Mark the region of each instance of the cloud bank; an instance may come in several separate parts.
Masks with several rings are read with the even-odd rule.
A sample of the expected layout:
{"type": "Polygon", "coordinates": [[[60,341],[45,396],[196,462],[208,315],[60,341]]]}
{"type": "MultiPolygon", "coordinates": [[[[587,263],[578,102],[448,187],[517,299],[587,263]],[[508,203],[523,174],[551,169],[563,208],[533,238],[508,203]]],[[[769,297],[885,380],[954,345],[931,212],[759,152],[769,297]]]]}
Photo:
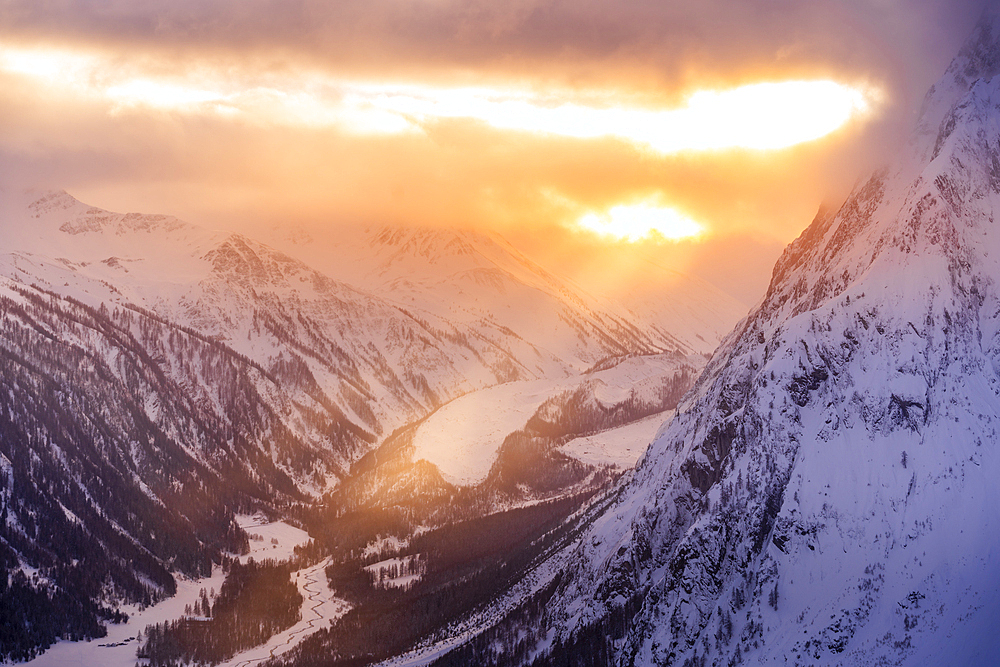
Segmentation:
{"type": "Polygon", "coordinates": [[[41,183],[61,187],[106,208],[170,212],[203,224],[235,226],[295,224],[336,233],[338,224],[444,224],[492,227],[553,255],[558,244],[599,243],[562,232],[572,220],[654,200],[709,230],[702,240],[717,250],[679,246],[657,250],[669,263],[711,274],[738,237],[776,249],[799,233],[822,200],[842,198],[855,179],[888,158],[904,139],[926,87],[938,77],[981,11],[983,3],[934,0],[770,0],[749,3],[732,0],[603,2],[592,0],[375,0],[364,3],[246,0],[173,1],[6,0],[0,4],[0,44],[8,54],[34,50],[73,57],[0,68],[0,178],[7,187],[41,183]],[[706,151],[657,151],[625,136],[638,124],[634,117],[607,120],[607,132],[523,132],[501,123],[511,107],[492,109],[501,122],[467,114],[432,113],[390,92],[409,86],[424,90],[508,90],[532,99],[556,130],[572,122],[556,113],[568,104],[660,110],[682,108],[692,93],[769,82],[823,79],[879,90],[878,112],[816,140],[777,151],[719,147],[706,151]],[[279,122],[288,109],[313,122],[279,122]],[[111,101],[80,92],[97,88],[114,93],[111,101]],[[316,99],[341,101],[340,106],[313,105],[316,99]],[[332,107],[344,118],[327,118],[332,107]]]}

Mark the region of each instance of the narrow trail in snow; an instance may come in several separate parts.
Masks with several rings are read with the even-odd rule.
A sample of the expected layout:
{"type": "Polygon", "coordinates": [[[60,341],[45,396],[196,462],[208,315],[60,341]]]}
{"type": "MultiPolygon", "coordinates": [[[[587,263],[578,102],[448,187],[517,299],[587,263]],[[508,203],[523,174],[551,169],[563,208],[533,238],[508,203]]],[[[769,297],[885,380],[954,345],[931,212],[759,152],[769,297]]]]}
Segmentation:
{"type": "MultiPolygon", "coordinates": [[[[285,652],[300,641],[304,635],[309,634],[319,629],[329,622],[330,616],[322,613],[322,609],[329,600],[324,598],[324,593],[330,594],[325,583],[325,568],[329,561],[329,558],[320,563],[300,572],[306,580],[301,588],[308,593],[308,597],[303,604],[304,608],[311,604],[305,611],[314,617],[308,620],[306,625],[287,633],[284,642],[270,648],[268,655],[257,658],[251,658],[235,663],[234,667],[250,667],[261,663],[285,652]]],[[[301,620],[296,626],[301,625],[301,620]]]]}

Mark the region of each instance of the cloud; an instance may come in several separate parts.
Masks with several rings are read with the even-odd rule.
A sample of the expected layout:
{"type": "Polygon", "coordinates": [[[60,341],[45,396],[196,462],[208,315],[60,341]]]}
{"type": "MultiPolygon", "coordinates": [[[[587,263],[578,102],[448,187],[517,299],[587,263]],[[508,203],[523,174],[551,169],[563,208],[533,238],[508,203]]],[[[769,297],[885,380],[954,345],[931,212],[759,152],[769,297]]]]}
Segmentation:
{"type": "Polygon", "coordinates": [[[700,270],[736,253],[730,239],[747,237],[769,249],[798,235],[822,200],[843,197],[854,181],[891,156],[905,137],[924,92],[945,68],[980,11],[982,3],[939,0],[704,0],[611,2],[592,0],[372,0],[365,2],[230,0],[103,0],[6,0],[0,4],[0,42],[6,48],[43,48],[93,54],[100,66],[76,74],[70,84],[40,86],[15,73],[0,74],[0,179],[60,186],[105,208],[170,212],[204,224],[244,225],[295,221],[321,229],[347,222],[485,225],[534,241],[541,253],[553,237],[579,216],[652,200],[700,224],[722,251],[685,259],[676,245],[672,260],[700,270]],[[514,132],[466,117],[388,111],[381,117],[363,103],[353,113],[371,124],[367,132],[345,132],[349,120],[324,118],[322,101],[343,100],[351,92],[330,85],[331,80],[371,86],[476,87],[518,90],[558,107],[559,98],[604,105],[608,94],[645,108],[677,108],[691,92],[768,81],[818,78],[879,87],[886,93],[877,117],[848,125],[823,139],[776,152],[732,151],[663,155],[615,137],[582,138],[514,132]],[[283,108],[317,120],[298,124],[266,121],[283,108]],[[80,92],[92,86],[116,91],[116,100],[95,100],[80,92]]]}
{"type": "Polygon", "coordinates": [[[285,53],[344,68],[410,71],[421,68],[485,68],[502,72],[537,66],[560,78],[566,70],[587,79],[586,70],[598,69],[595,76],[605,76],[622,67],[646,70],[668,82],[711,75],[730,80],[735,71],[753,75],[765,66],[788,70],[836,67],[861,72],[916,60],[918,68],[927,60],[948,57],[979,9],[976,2],[955,3],[942,0],[813,0],[768,0],[753,3],[734,0],[635,0],[626,3],[598,0],[373,0],[363,3],[314,0],[176,0],[170,3],[148,0],[48,0],[8,0],[0,6],[0,22],[8,34],[113,44],[119,47],[285,53]]]}

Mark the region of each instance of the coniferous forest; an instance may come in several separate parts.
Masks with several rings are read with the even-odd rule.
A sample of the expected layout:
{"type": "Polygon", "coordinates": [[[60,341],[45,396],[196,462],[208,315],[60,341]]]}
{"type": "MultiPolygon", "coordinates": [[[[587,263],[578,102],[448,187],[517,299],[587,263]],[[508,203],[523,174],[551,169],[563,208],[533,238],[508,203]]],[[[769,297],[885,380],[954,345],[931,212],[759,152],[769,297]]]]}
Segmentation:
{"type": "Polygon", "coordinates": [[[217,596],[203,590],[193,609],[180,619],[147,627],[144,639],[136,655],[153,667],[170,667],[186,664],[218,664],[244,650],[266,642],[271,636],[295,624],[301,618],[300,609],[303,599],[296,585],[290,578],[291,566],[267,561],[259,563],[251,558],[245,565],[235,561],[230,563],[226,579],[217,596]]]}

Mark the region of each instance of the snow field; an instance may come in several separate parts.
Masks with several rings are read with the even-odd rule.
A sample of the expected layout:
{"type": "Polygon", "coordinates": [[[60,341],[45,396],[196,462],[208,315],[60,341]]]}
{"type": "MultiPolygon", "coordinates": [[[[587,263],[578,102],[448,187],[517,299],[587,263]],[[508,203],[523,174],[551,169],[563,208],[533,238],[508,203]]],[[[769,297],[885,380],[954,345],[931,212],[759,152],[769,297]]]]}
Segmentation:
{"type": "Polygon", "coordinates": [[[597,466],[610,466],[621,469],[633,468],[661,428],[674,414],[673,409],[663,412],[654,414],[633,423],[592,435],[573,439],[559,448],[560,452],[587,464],[597,466]]]}
{"type": "Polygon", "coordinates": [[[419,427],[413,441],[415,462],[424,459],[435,465],[447,482],[457,485],[475,485],[485,480],[503,442],[507,435],[523,427],[531,416],[543,402],[558,392],[563,382],[539,380],[512,382],[464,395],[439,409],[419,427]]]}
{"type": "Polygon", "coordinates": [[[236,515],[237,522],[250,536],[250,552],[239,557],[240,563],[245,563],[251,558],[259,562],[268,559],[279,561],[289,560],[294,556],[294,547],[306,545],[310,539],[308,533],[282,521],[270,522],[260,515],[236,515]]]}
{"type": "MultiPolygon", "coordinates": [[[[608,406],[627,400],[633,392],[638,398],[648,398],[655,394],[663,378],[671,378],[680,368],[679,361],[665,354],[628,358],[610,368],[594,373],[587,373],[559,379],[510,382],[464,395],[441,407],[419,427],[413,441],[413,461],[425,460],[436,466],[446,481],[456,485],[475,485],[485,480],[504,440],[509,434],[522,428],[545,401],[564,392],[573,391],[585,383],[592,383],[596,399],[608,406]]],[[[662,413],[644,419],[637,423],[568,443],[564,452],[587,463],[632,467],[645,450],[660,426],[671,414],[662,413]]],[[[705,360],[693,354],[684,361],[695,369],[699,369],[705,360]]]]}
{"type": "Polygon", "coordinates": [[[129,615],[129,621],[123,624],[107,626],[108,634],[103,638],[80,642],[62,641],[56,643],[40,656],[25,664],[35,667],[131,667],[136,664],[137,635],[149,625],[173,620],[182,616],[186,605],[193,605],[202,589],[219,591],[226,577],[220,567],[215,567],[211,577],[199,579],[189,579],[177,577],[177,592],[174,596],[143,610],[133,605],[123,605],[121,609],[129,615]]]}
{"type": "Polygon", "coordinates": [[[421,579],[426,569],[426,560],[421,563],[420,554],[390,558],[364,567],[363,569],[375,576],[375,585],[384,588],[407,588],[421,579]],[[396,571],[396,576],[392,576],[393,567],[396,571]]]}
{"type": "MultiPolygon", "coordinates": [[[[220,568],[215,567],[211,577],[193,580],[177,577],[177,594],[142,611],[132,604],[121,607],[129,616],[128,622],[118,625],[108,625],[107,637],[85,642],[60,641],[27,665],[34,667],[88,667],[98,665],[105,667],[131,667],[136,665],[137,635],[149,625],[174,620],[184,615],[185,607],[198,601],[201,589],[219,591],[226,577],[220,568]]],[[[344,614],[350,608],[346,602],[335,597],[326,585],[324,569],[326,562],[298,571],[292,575],[303,597],[302,620],[291,628],[271,638],[269,642],[238,655],[224,665],[246,667],[287,651],[313,630],[323,627],[344,614]]],[[[280,561],[291,559],[295,546],[302,546],[310,540],[307,533],[282,521],[270,522],[260,515],[237,515],[237,523],[249,533],[260,535],[260,540],[250,539],[250,554],[240,556],[240,561],[272,559],[280,561]]]]}

